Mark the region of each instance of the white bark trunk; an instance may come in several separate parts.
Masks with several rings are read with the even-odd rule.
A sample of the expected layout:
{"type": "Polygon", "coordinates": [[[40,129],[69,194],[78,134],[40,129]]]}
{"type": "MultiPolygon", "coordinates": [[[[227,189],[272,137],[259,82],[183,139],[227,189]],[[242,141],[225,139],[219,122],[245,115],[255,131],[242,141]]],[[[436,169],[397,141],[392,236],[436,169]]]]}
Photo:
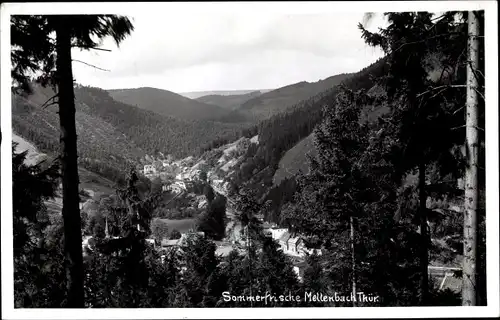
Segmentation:
{"type": "Polygon", "coordinates": [[[352,267],[352,292],[353,298],[352,303],[353,301],[353,307],[356,307],[356,266],[355,255],[354,234],[354,220],[352,216],[350,218],[350,233],[351,247],[352,267]]]}
{"type": "Polygon", "coordinates": [[[466,112],[466,136],[467,164],[465,174],[465,200],[464,223],[464,248],[463,269],[462,306],[476,306],[476,282],[477,232],[478,185],[478,157],[479,153],[478,114],[478,98],[476,90],[478,89],[478,83],[474,73],[478,68],[478,52],[479,44],[478,40],[479,30],[479,24],[474,12],[468,12],[468,48],[467,89],[466,112]]]}

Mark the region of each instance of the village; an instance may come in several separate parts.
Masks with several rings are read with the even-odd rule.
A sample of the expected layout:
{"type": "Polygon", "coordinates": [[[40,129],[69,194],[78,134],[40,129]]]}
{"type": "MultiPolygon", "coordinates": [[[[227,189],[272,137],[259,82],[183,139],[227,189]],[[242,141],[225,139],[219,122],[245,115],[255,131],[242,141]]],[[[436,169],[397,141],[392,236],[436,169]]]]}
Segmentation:
{"type": "MultiPolygon", "coordinates": [[[[234,250],[241,254],[245,254],[247,246],[247,236],[238,219],[233,200],[228,197],[228,182],[223,178],[236,168],[238,158],[242,156],[251,143],[258,143],[258,136],[251,138],[243,138],[220,148],[220,155],[209,165],[210,159],[196,159],[192,157],[176,160],[170,155],[161,155],[156,158],[146,155],[143,161],[143,166],[138,168],[145,177],[152,181],[158,179],[162,182],[162,192],[170,192],[178,196],[189,193],[194,185],[203,180],[211,186],[215,193],[223,195],[227,198],[226,215],[226,227],[225,238],[220,241],[214,241],[217,255],[224,257],[234,250]]],[[[300,281],[306,264],[305,260],[306,256],[313,253],[313,249],[306,248],[304,238],[297,234],[293,234],[286,228],[264,221],[263,216],[256,216],[261,224],[264,235],[271,238],[278,244],[278,248],[291,259],[296,273],[300,281]]],[[[180,232],[180,239],[163,239],[159,241],[151,238],[145,239],[148,243],[161,253],[162,259],[173,250],[179,253],[189,244],[189,237],[205,237],[204,233],[191,228],[186,231],[180,232]]],[[[83,239],[83,250],[93,250],[92,237],[88,236],[83,239]]],[[[207,202],[204,196],[199,196],[196,208],[204,208],[207,202]]],[[[109,235],[106,221],[105,238],[114,238],[109,235]]],[[[315,249],[317,254],[321,255],[321,249],[315,249]]]]}
{"type": "MultiPolygon", "coordinates": [[[[303,237],[299,235],[293,235],[287,228],[283,228],[276,225],[264,222],[262,217],[258,217],[262,224],[262,228],[264,235],[273,239],[278,244],[278,248],[291,259],[294,267],[294,271],[297,275],[298,279],[301,280],[306,266],[305,259],[307,255],[312,254],[315,250],[318,255],[321,255],[321,249],[310,249],[306,247],[303,237]]],[[[189,239],[198,237],[205,238],[205,232],[190,230],[181,234],[180,239],[164,239],[158,243],[154,238],[147,238],[146,242],[161,253],[162,261],[170,252],[175,251],[181,254],[185,247],[189,245],[189,239]]],[[[234,228],[234,224],[232,228],[238,230],[227,234],[226,238],[221,241],[214,241],[216,248],[216,254],[222,257],[226,257],[231,251],[235,250],[240,254],[245,254],[248,243],[246,234],[244,228],[234,228]]],[[[86,236],[83,240],[82,247],[84,254],[87,250],[94,251],[92,236],[86,236]]],[[[106,220],[105,238],[119,238],[110,236],[108,230],[108,225],[106,220]]],[[[235,223],[234,219],[234,215],[231,215],[233,224],[235,223]]]]}
{"type": "MultiPolygon", "coordinates": [[[[219,241],[213,241],[216,246],[216,255],[223,257],[228,256],[233,249],[244,256],[248,244],[245,230],[237,218],[238,213],[235,208],[235,203],[228,195],[228,183],[225,178],[237,166],[238,158],[248,147],[249,143],[258,143],[257,136],[250,139],[243,138],[235,142],[221,147],[221,156],[210,165],[206,159],[196,159],[189,157],[175,161],[172,156],[161,154],[161,159],[154,159],[146,155],[144,162],[148,162],[139,169],[149,180],[161,179],[163,192],[171,192],[177,196],[189,193],[193,186],[203,180],[209,184],[216,194],[221,194],[227,198],[226,215],[226,227],[225,238],[219,241]]],[[[257,217],[261,224],[264,235],[273,239],[277,244],[279,250],[289,257],[293,265],[293,269],[300,282],[307,265],[305,261],[307,256],[315,252],[320,256],[323,250],[307,248],[305,239],[302,235],[291,232],[288,228],[281,227],[275,224],[264,221],[262,214],[257,217]]],[[[162,259],[173,250],[179,253],[188,245],[190,237],[200,237],[205,238],[205,233],[198,231],[194,227],[180,233],[180,239],[164,239],[159,242],[151,238],[145,240],[161,254],[162,259]]],[[[430,274],[439,278],[440,288],[456,286],[456,279],[450,275],[456,270],[449,267],[429,266],[430,274]]],[[[84,251],[93,250],[91,236],[86,236],[83,240],[84,251]]],[[[195,206],[200,209],[205,208],[207,203],[205,196],[196,196],[197,202],[195,206]]],[[[110,236],[106,230],[106,238],[110,236]]]]}

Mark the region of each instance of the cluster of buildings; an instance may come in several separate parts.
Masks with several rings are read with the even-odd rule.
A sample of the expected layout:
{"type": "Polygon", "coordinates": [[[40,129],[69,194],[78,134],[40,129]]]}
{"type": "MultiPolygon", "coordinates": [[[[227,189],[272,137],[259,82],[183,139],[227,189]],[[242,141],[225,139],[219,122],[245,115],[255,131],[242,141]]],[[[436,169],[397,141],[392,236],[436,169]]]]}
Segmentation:
{"type": "Polygon", "coordinates": [[[155,175],[159,174],[163,172],[168,172],[173,173],[178,172],[180,168],[184,168],[184,171],[194,164],[194,160],[193,157],[189,157],[174,162],[172,156],[168,156],[167,159],[152,161],[153,163],[144,165],[143,170],[143,174],[147,176],[150,175],[155,175]]]}
{"type": "Polygon", "coordinates": [[[177,194],[178,194],[187,190],[187,187],[185,182],[181,180],[178,180],[168,185],[163,185],[162,187],[162,191],[167,192],[165,191],[173,192],[177,194]]]}

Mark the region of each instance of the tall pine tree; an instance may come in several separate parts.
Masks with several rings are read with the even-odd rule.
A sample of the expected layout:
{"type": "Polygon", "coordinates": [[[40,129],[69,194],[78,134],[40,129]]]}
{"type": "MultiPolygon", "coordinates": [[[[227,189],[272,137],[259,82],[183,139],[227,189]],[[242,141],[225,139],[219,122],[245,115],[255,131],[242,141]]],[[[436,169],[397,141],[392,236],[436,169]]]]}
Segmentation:
{"type": "MultiPolygon", "coordinates": [[[[432,192],[447,184],[448,189],[456,189],[456,182],[461,173],[462,157],[457,147],[463,144],[463,131],[458,129],[463,128],[463,118],[458,112],[463,102],[463,80],[465,68],[463,51],[466,32],[462,16],[456,12],[447,12],[438,18],[427,12],[406,12],[402,13],[385,13],[390,25],[376,33],[369,32],[360,25],[362,36],[368,44],[382,48],[386,54],[390,66],[388,74],[380,80],[387,93],[392,111],[389,123],[394,127],[398,145],[393,151],[393,163],[397,173],[396,177],[399,181],[410,172],[418,170],[418,207],[416,211],[421,238],[420,247],[421,305],[429,304],[429,294],[428,273],[430,238],[428,227],[428,209],[426,203],[432,192]],[[427,183],[429,167],[437,163],[444,177],[447,172],[455,179],[448,179],[448,184],[444,183],[432,186],[427,183]]],[[[448,192],[441,189],[442,194],[448,192]]]]}
{"type": "Polygon", "coordinates": [[[34,73],[43,85],[52,84],[57,94],[46,103],[52,103],[56,101],[59,107],[61,155],[60,153],[61,165],[63,204],[62,214],[64,223],[64,239],[68,296],[67,307],[84,307],[84,301],[81,220],[79,208],[79,185],[77,158],[77,141],[75,117],[75,103],[71,51],[74,46],[85,50],[98,49],[101,40],[110,35],[118,45],[134,29],[128,18],[112,15],[47,15],[45,16],[14,16],[11,21],[11,35],[14,89],[26,89],[34,73]],[[51,35],[55,32],[55,38],[51,35]]]}

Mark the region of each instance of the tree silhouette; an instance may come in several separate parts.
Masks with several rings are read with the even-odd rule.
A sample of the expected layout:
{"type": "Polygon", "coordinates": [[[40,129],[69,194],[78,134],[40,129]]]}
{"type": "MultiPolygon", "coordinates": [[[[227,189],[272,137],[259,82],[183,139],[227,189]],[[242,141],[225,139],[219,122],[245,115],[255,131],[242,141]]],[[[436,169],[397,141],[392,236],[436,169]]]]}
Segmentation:
{"type": "Polygon", "coordinates": [[[61,155],[60,153],[61,165],[63,205],[62,212],[64,224],[64,246],[66,262],[67,286],[68,292],[67,307],[84,307],[84,301],[81,221],[79,207],[77,135],[76,136],[74,83],[72,65],[71,48],[76,47],[85,50],[98,49],[103,38],[110,36],[114,39],[117,45],[133,31],[133,26],[128,18],[114,15],[48,15],[44,16],[13,16],[11,23],[12,35],[11,39],[12,51],[12,77],[14,81],[14,89],[26,90],[32,80],[36,80],[43,85],[52,85],[57,94],[47,101],[46,105],[58,103],[59,109],[61,155]]]}
{"type": "MultiPolygon", "coordinates": [[[[430,185],[426,182],[430,167],[437,163],[443,176],[450,174],[453,179],[447,179],[453,183],[440,184],[456,190],[456,180],[462,172],[462,155],[454,150],[464,142],[464,133],[461,129],[464,123],[464,117],[457,112],[464,103],[464,78],[465,72],[464,55],[460,53],[465,49],[467,32],[462,15],[455,12],[447,12],[438,18],[427,12],[404,12],[402,13],[385,13],[389,23],[387,27],[375,33],[369,32],[360,24],[363,38],[368,45],[379,47],[385,51],[390,66],[387,74],[380,78],[379,82],[386,90],[391,110],[390,118],[386,119],[393,131],[398,142],[393,151],[392,161],[396,173],[395,177],[400,181],[409,173],[418,170],[418,206],[414,210],[418,221],[421,238],[420,248],[421,304],[426,306],[429,302],[428,270],[430,241],[427,219],[428,211],[426,201],[438,188],[438,184],[430,185]]],[[[441,195],[447,191],[440,190],[441,195]]]]}

